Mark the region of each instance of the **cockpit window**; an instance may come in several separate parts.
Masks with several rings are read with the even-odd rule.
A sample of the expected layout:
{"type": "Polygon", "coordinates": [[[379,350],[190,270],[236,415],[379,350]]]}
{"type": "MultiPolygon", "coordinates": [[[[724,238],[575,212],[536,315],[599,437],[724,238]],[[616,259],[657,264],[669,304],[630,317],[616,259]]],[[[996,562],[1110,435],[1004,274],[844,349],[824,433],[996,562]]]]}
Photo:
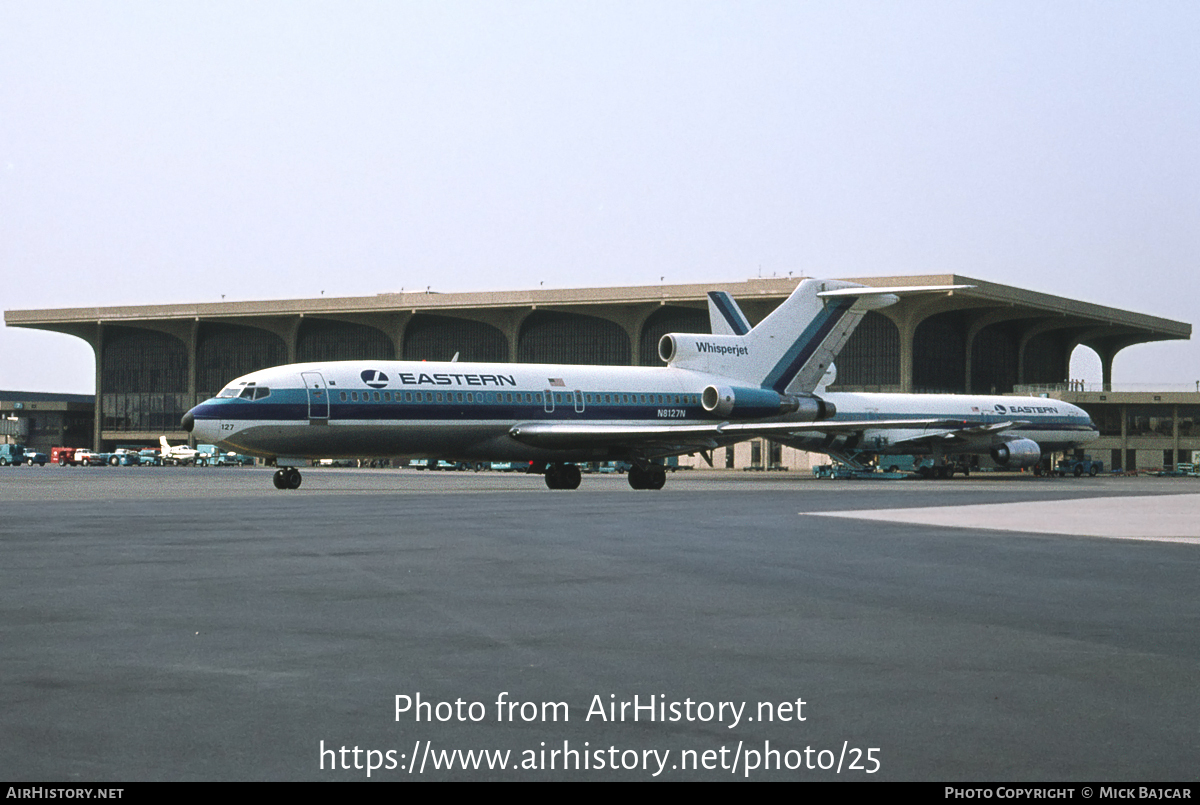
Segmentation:
{"type": "Polygon", "coordinates": [[[217,398],[240,398],[252,400],[261,399],[270,395],[270,389],[266,387],[259,387],[253,382],[248,383],[243,381],[235,385],[230,385],[217,394],[217,398]]]}

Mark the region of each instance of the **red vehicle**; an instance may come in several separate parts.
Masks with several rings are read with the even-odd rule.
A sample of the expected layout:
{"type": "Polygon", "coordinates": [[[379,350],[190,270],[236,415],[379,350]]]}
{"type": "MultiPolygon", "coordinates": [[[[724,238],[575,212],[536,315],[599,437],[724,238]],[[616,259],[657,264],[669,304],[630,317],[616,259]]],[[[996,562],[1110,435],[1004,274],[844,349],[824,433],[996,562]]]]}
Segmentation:
{"type": "Polygon", "coordinates": [[[77,461],[75,455],[77,448],[71,447],[52,447],[51,458],[51,462],[60,465],[58,466],[76,465],[77,461]]]}

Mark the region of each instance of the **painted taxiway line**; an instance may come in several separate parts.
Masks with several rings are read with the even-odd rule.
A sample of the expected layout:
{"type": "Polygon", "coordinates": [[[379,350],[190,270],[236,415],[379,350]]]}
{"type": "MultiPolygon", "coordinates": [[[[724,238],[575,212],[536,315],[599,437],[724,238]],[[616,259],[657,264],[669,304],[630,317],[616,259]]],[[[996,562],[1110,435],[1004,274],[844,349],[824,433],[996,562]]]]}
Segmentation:
{"type": "Polygon", "coordinates": [[[825,512],[799,512],[807,515],[935,526],[1007,531],[1200,544],[1200,494],[1117,497],[918,508],[825,512]]]}

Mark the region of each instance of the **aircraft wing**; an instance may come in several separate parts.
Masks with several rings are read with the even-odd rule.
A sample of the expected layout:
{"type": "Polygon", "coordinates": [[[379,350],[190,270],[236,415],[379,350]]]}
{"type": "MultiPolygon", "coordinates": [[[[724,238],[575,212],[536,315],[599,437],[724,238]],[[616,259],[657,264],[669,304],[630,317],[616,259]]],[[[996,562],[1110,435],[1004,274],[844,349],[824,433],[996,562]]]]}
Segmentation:
{"type": "Polygon", "coordinates": [[[745,433],[747,439],[757,435],[768,436],[807,432],[836,433],[852,433],[875,429],[920,428],[949,428],[960,427],[965,424],[962,420],[943,419],[932,419],[857,420],[821,421],[798,423],[779,422],[765,423],[722,423],[721,433],[745,433]]]}
{"type": "MultiPolygon", "coordinates": [[[[892,446],[907,445],[928,447],[936,444],[953,444],[970,441],[978,438],[1029,424],[1028,421],[1007,421],[969,427],[950,428],[922,434],[906,439],[892,441],[892,446]]],[[[959,423],[963,425],[968,423],[959,423]]]]}
{"type": "Polygon", "coordinates": [[[533,422],[516,425],[508,431],[511,437],[526,444],[549,449],[571,449],[593,446],[628,445],[690,445],[706,449],[759,436],[766,438],[804,432],[845,433],[877,428],[952,428],[966,424],[959,420],[933,419],[902,419],[897,420],[822,421],[814,422],[692,423],[643,425],[533,422]]]}
{"type": "Polygon", "coordinates": [[[508,433],[513,439],[533,446],[550,449],[567,449],[628,444],[633,445],[662,445],[666,444],[695,445],[706,449],[717,446],[715,439],[720,436],[719,424],[642,425],[571,423],[552,423],[533,422],[516,425],[508,433]]]}

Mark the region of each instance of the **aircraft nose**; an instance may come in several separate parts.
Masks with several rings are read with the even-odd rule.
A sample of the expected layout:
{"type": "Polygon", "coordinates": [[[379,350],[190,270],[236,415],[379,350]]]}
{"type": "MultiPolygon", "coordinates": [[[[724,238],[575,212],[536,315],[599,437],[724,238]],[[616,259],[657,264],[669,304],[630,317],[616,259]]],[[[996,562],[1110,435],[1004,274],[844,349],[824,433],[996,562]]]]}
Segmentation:
{"type": "Polygon", "coordinates": [[[190,411],[184,414],[181,420],[182,428],[189,433],[193,431],[195,424],[195,418],[192,412],[190,411]]]}

